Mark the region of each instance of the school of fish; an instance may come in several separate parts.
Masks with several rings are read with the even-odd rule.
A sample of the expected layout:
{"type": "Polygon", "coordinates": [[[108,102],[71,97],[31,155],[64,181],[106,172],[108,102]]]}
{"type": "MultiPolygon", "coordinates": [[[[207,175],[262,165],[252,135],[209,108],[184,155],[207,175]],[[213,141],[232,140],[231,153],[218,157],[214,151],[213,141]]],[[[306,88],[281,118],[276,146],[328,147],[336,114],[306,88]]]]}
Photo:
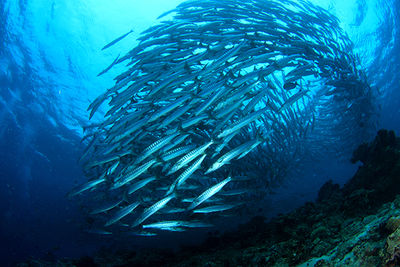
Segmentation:
{"type": "MultiPolygon", "coordinates": [[[[306,1],[274,0],[189,0],[159,17],[164,20],[141,33],[136,46],[124,56],[118,56],[111,65],[98,75],[104,74],[116,64],[126,63],[126,71],[115,77],[115,84],[89,105],[90,117],[105,110],[104,119],[86,128],[84,141],[88,144],[80,160],[89,182],[75,188],[69,195],[85,195],[92,201],[90,216],[98,216],[90,232],[101,234],[126,233],[149,236],[165,231],[182,231],[193,228],[212,226],[212,222],[243,208],[249,200],[260,198],[271,188],[279,184],[302,158],[335,149],[339,152],[353,140],[363,138],[373,116],[373,90],[368,84],[359,59],[352,51],[352,43],[339,26],[339,21],[325,10],[306,1]]],[[[129,35],[131,31],[102,48],[107,48],[129,35]]]]}

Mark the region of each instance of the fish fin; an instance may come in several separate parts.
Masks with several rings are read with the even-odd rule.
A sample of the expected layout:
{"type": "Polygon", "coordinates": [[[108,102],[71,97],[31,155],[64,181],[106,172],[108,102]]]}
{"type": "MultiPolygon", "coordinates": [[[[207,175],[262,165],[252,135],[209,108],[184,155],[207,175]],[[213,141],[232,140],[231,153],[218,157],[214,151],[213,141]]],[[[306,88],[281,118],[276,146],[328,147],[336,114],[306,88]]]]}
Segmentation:
{"type": "Polygon", "coordinates": [[[169,15],[171,13],[176,12],[176,9],[171,9],[173,10],[170,10],[161,14],[161,15],[157,17],[157,21],[158,20],[164,17],[165,16],[169,15]]]}

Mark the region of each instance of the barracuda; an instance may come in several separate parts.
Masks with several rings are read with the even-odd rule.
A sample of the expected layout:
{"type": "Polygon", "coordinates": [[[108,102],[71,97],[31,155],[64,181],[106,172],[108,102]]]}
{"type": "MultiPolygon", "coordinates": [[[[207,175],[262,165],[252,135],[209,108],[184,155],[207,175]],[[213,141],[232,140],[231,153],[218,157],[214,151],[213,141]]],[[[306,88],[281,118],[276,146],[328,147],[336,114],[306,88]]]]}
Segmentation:
{"type": "Polygon", "coordinates": [[[261,109],[250,114],[238,121],[232,125],[228,127],[219,134],[217,136],[218,138],[222,138],[227,136],[240,130],[241,128],[246,126],[253,121],[259,118],[264,112],[268,110],[268,107],[261,109]]]}
{"type": "Polygon", "coordinates": [[[179,135],[178,131],[177,133],[167,136],[164,137],[156,141],[146,148],[142,153],[136,160],[134,164],[137,164],[165,146],[166,144],[179,135]]]}
{"type": "Polygon", "coordinates": [[[71,197],[79,194],[90,189],[94,188],[98,185],[106,181],[107,180],[103,177],[96,179],[88,182],[79,186],[70,192],[70,193],[67,195],[71,197]]]}
{"type": "Polygon", "coordinates": [[[261,143],[260,141],[256,140],[251,140],[237,147],[226,153],[217,160],[205,173],[206,174],[207,174],[214,171],[218,169],[224,165],[230,163],[231,160],[240,155],[242,158],[241,154],[246,153],[246,154],[256,146],[261,143]]]}
{"type": "Polygon", "coordinates": [[[190,176],[192,174],[198,169],[206,156],[204,153],[196,162],[195,162],[182,173],[172,184],[167,192],[167,195],[171,193],[182,185],[190,176]]]}
{"type": "Polygon", "coordinates": [[[132,211],[140,205],[140,202],[135,202],[121,209],[117,212],[107,221],[105,225],[106,227],[110,225],[115,223],[120,220],[124,217],[131,213],[132,211]]]}
{"type": "MultiPolygon", "coordinates": [[[[324,10],[304,1],[254,0],[248,1],[226,0],[191,0],[182,3],[170,12],[166,21],[158,22],[138,36],[134,47],[114,59],[103,72],[118,66],[122,71],[114,79],[115,83],[89,105],[88,111],[91,119],[100,109],[106,116],[96,116],[96,121],[89,126],[84,127],[85,135],[82,141],[87,147],[79,161],[89,182],[76,188],[70,195],[76,195],[90,190],[89,199],[84,200],[93,211],[99,211],[99,221],[109,222],[107,230],[120,233],[150,235],[154,233],[139,231],[139,226],[160,210],[155,219],[160,222],[187,221],[192,216],[197,216],[205,222],[222,220],[226,212],[235,215],[241,203],[256,203],[276,185],[302,166],[305,160],[315,159],[322,151],[328,155],[336,155],[337,150],[346,151],[354,140],[365,140],[366,132],[372,128],[374,111],[373,90],[367,83],[366,76],[360,65],[361,60],[351,51],[353,45],[347,35],[339,28],[337,19],[324,10]],[[118,223],[118,213],[108,214],[125,203],[140,203],[140,213],[131,225],[134,229],[126,231],[126,224],[118,223]],[[226,186],[229,191],[219,193],[218,198],[213,196],[226,186]],[[117,204],[118,196],[123,196],[124,202],[117,204]],[[100,200],[98,208],[91,204],[100,200]],[[206,202],[213,206],[201,208],[206,202]]],[[[175,223],[152,227],[150,222],[149,230],[183,231],[189,227],[175,223]]],[[[106,46],[112,45],[125,37],[121,36],[106,46]]],[[[241,208],[240,212],[251,212],[241,208]]]]}
{"type": "Polygon", "coordinates": [[[224,180],[208,189],[205,191],[199,196],[189,205],[188,210],[192,210],[193,209],[211,197],[217,193],[228,183],[233,179],[230,177],[229,177],[224,180]]]}
{"type": "Polygon", "coordinates": [[[201,154],[203,154],[206,149],[214,143],[214,141],[209,141],[209,142],[193,150],[188,153],[174,164],[170,169],[167,175],[170,175],[175,172],[182,168],[184,166],[191,162],[194,159],[201,154]]]}
{"type": "Polygon", "coordinates": [[[150,177],[145,179],[144,179],[129,186],[127,193],[128,195],[131,194],[144,187],[151,182],[156,180],[156,178],[154,177],[150,177]]]}
{"type": "Polygon", "coordinates": [[[225,205],[215,205],[202,208],[196,209],[193,210],[193,213],[209,213],[225,211],[233,208],[237,206],[237,204],[227,204],[225,205]]]}
{"type": "Polygon", "coordinates": [[[170,230],[171,228],[182,227],[193,228],[206,227],[210,227],[213,225],[197,221],[162,221],[160,222],[145,225],[141,226],[145,229],[151,228],[165,230],[170,230]]]}
{"type": "Polygon", "coordinates": [[[134,179],[136,178],[147,171],[156,161],[157,160],[153,159],[139,166],[126,174],[121,176],[114,185],[113,188],[114,189],[118,188],[130,182],[134,179]]]}
{"type": "Polygon", "coordinates": [[[172,200],[175,196],[176,195],[172,194],[168,196],[167,196],[144,210],[140,217],[138,217],[135,221],[131,226],[131,227],[135,227],[138,226],[155,213],[159,210],[163,208],[168,202],[172,200]]]}
{"type": "Polygon", "coordinates": [[[92,215],[106,212],[116,207],[121,204],[123,200],[116,200],[113,202],[107,203],[104,205],[94,210],[90,213],[92,215]]]}

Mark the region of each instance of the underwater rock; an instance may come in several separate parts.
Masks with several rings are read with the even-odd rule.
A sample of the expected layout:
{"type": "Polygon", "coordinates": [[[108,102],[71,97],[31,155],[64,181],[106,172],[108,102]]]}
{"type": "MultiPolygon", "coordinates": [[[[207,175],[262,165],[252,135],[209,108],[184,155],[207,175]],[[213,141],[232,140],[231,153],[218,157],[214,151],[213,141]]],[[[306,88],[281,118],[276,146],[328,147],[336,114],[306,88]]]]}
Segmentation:
{"type": "Polygon", "coordinates": [[[370,204],[375,207],[380,206],[383,202],[392,201],[397,194],[398,194],[400,178],[400,142],[398,138],[396,138],[393,131],[379,130],[377,135],[372,143],[368,144],[362,144],[353,155],[353,162],[362,159],[363,164],[352,179],[344,185],[343,190],[344,195],[348,196],[353,195],[357,189],[361,189],[368,190],[363,193],[365,194],[369,194],[370,204]]]}
{"type": "Polygon", "coordinates": [[[97,264],[96,264],[93,258],[86,256],[85,257],[81,257],[81,258],[75,261],[74,262],[73,264],[77,267],[95,267],[99,265],[97,264]]]}
{"type": "Polygon", "coordinates": [[[371,144],[364,143],[359,146],[353,153],[351,161],[353,164],[360,160],[364,164],[368,164],[368,162],[373,161],[377,162],[381,156],[388,157],[387,151],[394,148],[398,147],[399,143],[396,139],[394,131],[390,131],[382,129],[383,130],[379,130],[375,139],[371,144]]]}
{"type": "Polygon", "coordinates": [[[396,216],[398,217],[392,217],[388,220],[386,224],[386,228],[391,231],[391,234],[387,237],[386,242],[386,253],[387,257],[386,266],[400,266],[400,216],[396,216]]]}
{"type": "Polygon", "coordinates": [[[392,254],[390,259],[386,262],[386,266],[389,267],[393,267],[400,266],[400,246],[397,246],[392,254]]]}
{"type": "Polygon", "coordinates": [[[328,201],[332,198],[334,197],[334,195],[340,192],[340,186],[337,184],[335,184],[331,181],[333,180],[330,180],[324,184],[320,189],[318,193],[317,202],[328,201]]]}
{"type": "Polygon", "coordinates": [[[351,163],[355,164],[356,163],[359,161],[363,163],[364,164],[366,164],[368,159],[368,154],[369,148],[368,143],[363,143],[354,151],[351,159],[351,163]]]}
{"type": "Polygon", "coordinates": [[[387,229],[392,232],[396,231],[400,226],[400,217],[391,217],[386,224],[386,229],[387,229]]]}
{"type": "Polygon", "coordinates": [[[386,246],[387,250],[387,254],[388,252],[390,256],[389,262],[393,262],[400,263],[398,260],[399,260],[398,256],[400,255],[400,229],[398,229],[390,235],[387,239],[386,246]]]}

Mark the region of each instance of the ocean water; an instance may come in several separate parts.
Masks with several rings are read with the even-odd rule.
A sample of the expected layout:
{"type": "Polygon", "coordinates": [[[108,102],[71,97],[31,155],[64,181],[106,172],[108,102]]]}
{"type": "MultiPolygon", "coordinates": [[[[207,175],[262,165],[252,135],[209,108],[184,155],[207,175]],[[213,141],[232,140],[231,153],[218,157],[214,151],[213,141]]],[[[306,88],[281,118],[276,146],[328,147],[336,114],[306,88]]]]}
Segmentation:
{"type": "MultiPolygon", "coordinates": [[[[128,0],[107,1],[101,0],[74,1],[4,0],[0,4],[1,19],[0,30],[0,195],[0,257],[6,266],[30,257],[39,258],[74,257],[90,254],[102,247],[135,247],[176,246],[189,243],[196,239],[201,239],[205,232],[195,233],[168,233],[159,238],[98,236],[86,232],[89,218],[82,207],[82,200],[70,199],[65,197],[73,187],[87,180],[78,161],[85,146],[81,141],[83,134],[82,127],[90,123],[87,108],[94,99],[113,84],[113,78],[124,70],[120,65],[98,78],[98,73],[106,67],[121,53],[128,51],[138,44],[136,39],[142,31],[158,23],[157,16],[175,7],[183,1],[171,0],[167,1],[155,0],[148,1],[128,0]],[[132,33],[109,49],[101,50],[106,44],[130,30],[132,33]]],[[[378,90],[373,102],[377,105],[377,122],[374,130],[382,128],[391,129],[400,135],[400,4],[399,0],[312,0],[314,4],[326,9],[340,20],[340,25],[354,44],[354,52],[360,55],[362,65],[371,86],[378,90]]],[[[315,197],[319,187],[329,178],[343,184],[354,172],[357,166],[349,164],[345,157],[330,157],[314,164],[302,165],[301,175],[290,177],[283,186],[266,193],[266,197],[260,205],[262,214],[268,217],[287,211],[315,197]]],[[[99,121],[102,116],[96,114],[91,121],[99,121]]],[[[237,215],[240,222],[250,218],[237,215]]],[[[353,140],[355,146],[362,140],[353,140]]]]}

